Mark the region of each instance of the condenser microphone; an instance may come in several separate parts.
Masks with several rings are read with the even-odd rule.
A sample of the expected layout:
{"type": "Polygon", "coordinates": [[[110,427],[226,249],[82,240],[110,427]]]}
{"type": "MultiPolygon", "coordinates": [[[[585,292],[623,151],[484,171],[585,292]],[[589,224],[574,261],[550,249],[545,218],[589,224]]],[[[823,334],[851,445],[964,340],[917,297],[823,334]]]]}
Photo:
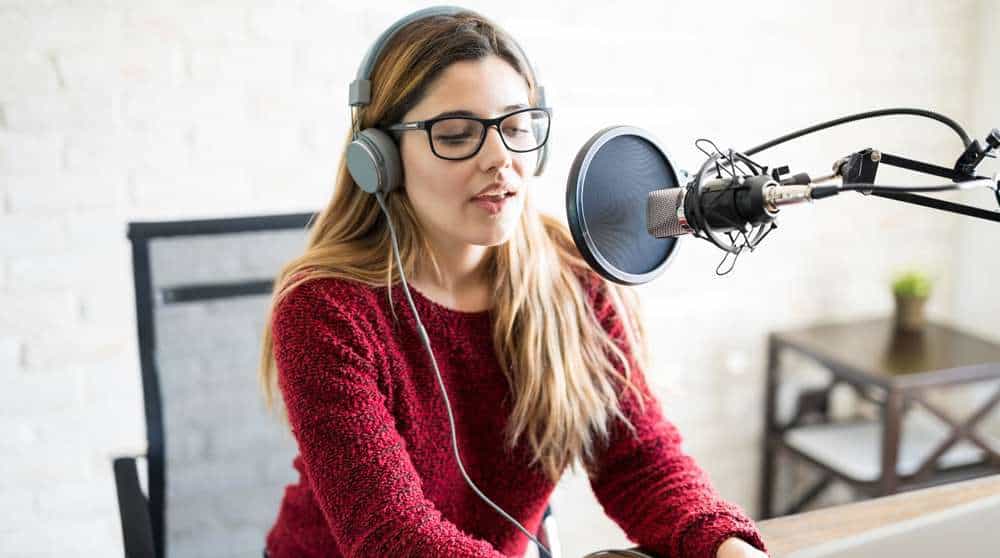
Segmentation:
{"type": "Polygon", "coordinates": [[[649,192],[646,209],[646,224],[648,233],[657,238],[671,238],[693,233],[705,233],[710,230],[723,233],[771,223],[776,217],[780,207],[824,197],[828,193],[824,189],[806,185],[781,185],[768,174],[754,176],[718,179],[707,181],[700,190],[694,182],[683,188],[668,188],[649,192]]]}
{"type": "Polygon", "coordinates": [[[806,187],[780,184],[767,175],[705,181],[701,186],[675,165],[655,137],[645,130],[630,126],[613,126],[599,131],[579,150],[569,173],[566,199],[568,223],[576,246],[591,268],[610,281],[631,286],[649,282],[663,273],[676,254],[680,235],[708,230],[710,235],[773,221],[778,207],[807,199],[809,191],[806,187]]]}
{"type": "Polygon", "coordinates": [[[577,154],[568,176],[566,204],[569,229],[577,248],[588,264],[607,280],[630,286],[648,282],[659,276],[676,254],[679,238],[688,234],[708,241],[727,253],[715,273],[728,274],[740,253],[754,250],[777,225],[776,217],[780,207],[815,200],[850,191],[905,202],[1000,223],[1000,213],[916,194],[985,187],[992,191],[1000,204],[1000,177],[975,176],[973,166],[991,155],[991,151],[1000,147],[1000,131],[994,129],[986,139],[987,148],[969,140],[967,134],[954,122],[938,114],[912,109],[887,109],[843,117],[786,135],[741,153],[730,149],[723,152],[709,140],[701,139],[694,143],[708,158],[692,176],[677,168],[650,132],[631,126],[613,126],[597,132],[577,154]],[[749,158],[753,154],[796,137],[855,120],[894,114],[915,114],[940,120],[957,131],[967,146],[954,170],[868,148],[835,160],[832,174],[814,178],[805,172],[789,176],[787,165],[770,170],[749,158]],[[895,185],[873,184],[879,163],[950,179],[950,183],[927,185],[895,185]]]}

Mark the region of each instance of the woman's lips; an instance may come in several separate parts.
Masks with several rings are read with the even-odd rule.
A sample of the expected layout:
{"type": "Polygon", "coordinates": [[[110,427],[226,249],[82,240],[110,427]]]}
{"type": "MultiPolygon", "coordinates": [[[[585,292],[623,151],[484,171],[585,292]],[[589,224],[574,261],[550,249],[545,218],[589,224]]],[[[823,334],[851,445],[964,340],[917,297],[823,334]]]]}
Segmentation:
{"type": "Polygon", "coordinates": [[[471,200],[474,204],[483,209],[492,215],[495,215],[501,212],[507,204],[510,198],[514,196],[514,194],[507,194],[502,198],[498,198],[494,196],[480,197],[474,198],[471,200]]]}

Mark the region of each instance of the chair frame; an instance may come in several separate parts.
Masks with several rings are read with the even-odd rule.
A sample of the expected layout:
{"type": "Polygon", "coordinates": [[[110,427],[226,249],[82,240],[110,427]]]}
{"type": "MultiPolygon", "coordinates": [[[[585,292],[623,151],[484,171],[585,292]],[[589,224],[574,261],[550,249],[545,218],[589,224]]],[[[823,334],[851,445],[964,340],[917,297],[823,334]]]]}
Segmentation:
{"type": "Polygon", "coordinates": [[[131,243],[139,351],[147,436],[148,499],[142,496],[138,483],[135,458],[117,458],[113,465],[119,500],[126,556],[165,556],[165,496],[166,490],[164,426],[158,369],[154,356],[156,334],[153,321],[154,296],[159,296],[166,304],[271,293],[273,280],[267,279],[219,284],[197,284],[154,291],[150,263],[149,244],[151,240],[182,236],[199,236],[273,230],[306,229],[316,213],[291,213],[272,215],[209,219],[144,222],[128,223],[127,236],[131,243]],[[139,525],[144,517],[148,517],[149,528],[139,525]],[[151,536],[151,545],[146,539],[151,536]]]}

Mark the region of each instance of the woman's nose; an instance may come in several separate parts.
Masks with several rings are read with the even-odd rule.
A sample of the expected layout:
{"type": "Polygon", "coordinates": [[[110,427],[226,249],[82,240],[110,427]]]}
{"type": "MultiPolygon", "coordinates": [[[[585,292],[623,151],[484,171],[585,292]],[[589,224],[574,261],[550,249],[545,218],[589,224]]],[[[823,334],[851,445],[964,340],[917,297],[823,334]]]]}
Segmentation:
{"type": "Polygon", "coordinates": [[[480,152],[481,165],[485,167],[483,170],[488,170],[492,168],[500,168],[508,166],[511,162],[511,153],[503,142],[499,129],[496,126],[487,128],[485,140],[480,152]]]}

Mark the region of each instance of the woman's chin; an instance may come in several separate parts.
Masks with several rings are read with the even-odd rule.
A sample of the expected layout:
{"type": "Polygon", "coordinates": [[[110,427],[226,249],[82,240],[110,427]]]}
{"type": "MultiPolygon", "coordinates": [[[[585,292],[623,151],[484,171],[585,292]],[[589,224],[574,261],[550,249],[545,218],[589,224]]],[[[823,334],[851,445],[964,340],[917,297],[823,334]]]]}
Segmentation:
{"type": "Polygon", "coordinates": [[[515,229],[515,224],[497,223],[488,230],[471,242],[473,244],[486,247],[501,245],[510,240],[514,233],[515,229]]]}

